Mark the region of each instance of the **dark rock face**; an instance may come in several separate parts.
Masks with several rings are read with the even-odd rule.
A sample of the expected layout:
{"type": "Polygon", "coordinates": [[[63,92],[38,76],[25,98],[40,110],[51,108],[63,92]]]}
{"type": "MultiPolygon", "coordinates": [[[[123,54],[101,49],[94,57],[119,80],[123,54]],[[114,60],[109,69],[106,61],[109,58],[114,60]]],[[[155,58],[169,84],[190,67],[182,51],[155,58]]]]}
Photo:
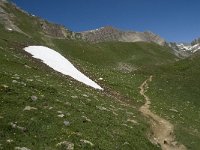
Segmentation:
{"type": "Polygon", "coordinates": [[[57,38],[70,38],[72,36],[72,32],[68,30],[64,27],[56,24],[52,24],[42,20],[40,21],[40,25],[45,34],[48,34],[46,35],[51,36],[57,38]]]}
{"type": "Polygon", "coordinates": [[[14,21],[15,16],[12,14],[7,13],[4,9],[6,6],[4,5],[8,2],[4,0],[1,0],[0,3],[0,24],[4,25],[7,30],[13,30],[19,32],[23,33],[22,32],[16,25],[15,26],[13,19],[14,21]]]}
{"type": "Polygon", "coordinates": [[[128,32],[119,30],[112,27],[105,27],[90,31],[80,32],[81,36],[82,34],[82,39],[87,41],[96,43],[100,42],[113,41],[130,42],[140,42],[138,41],[145,42],[152,42],[156,43],[160,45],[165,45],[165,40],[161,38],[157,35],[156,35],[151,32],[134,32],[132,31],[128,32]]]}
{"type": "Polygon", "coordinates": [[[81,33],[83,40],[87,40],[86,41],[97,43],[96,42],[113,41],[117,41],[118,39],[118,37],[120,37],[122,33],[123,32],[118,31],[118,30],[111,27],[104,27],[106,28],[102,28],[94,30],[82,32],[81,33]]]}

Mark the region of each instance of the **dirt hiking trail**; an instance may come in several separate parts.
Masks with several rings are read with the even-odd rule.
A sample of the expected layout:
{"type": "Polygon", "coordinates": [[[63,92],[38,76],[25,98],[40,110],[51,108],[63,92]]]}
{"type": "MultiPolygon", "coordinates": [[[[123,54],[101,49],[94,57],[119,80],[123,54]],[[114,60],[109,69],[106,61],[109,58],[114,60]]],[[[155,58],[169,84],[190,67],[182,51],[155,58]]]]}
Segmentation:
{"type": "Polygon", "coordinates": [[[168,121],[164,119],[152,112],[151,113],[150,107],[151,103],[150,99],[145,93],[147,92],[148,86],[148,82],[151,82],[153,77],[154,76],[151,76],[141,84],[139,88],[140,88],[140,94],[144,97],[146,102],[145,103],[144,105],[139,108],[140,112],[149,119],[151,127],[151,130],[150,141],[155,144],[159,144],[160,145],[162,150],[186,150],[187,148],[183,145],[179,143],[175,140],[174,131],[174,126],[168,121]]]}

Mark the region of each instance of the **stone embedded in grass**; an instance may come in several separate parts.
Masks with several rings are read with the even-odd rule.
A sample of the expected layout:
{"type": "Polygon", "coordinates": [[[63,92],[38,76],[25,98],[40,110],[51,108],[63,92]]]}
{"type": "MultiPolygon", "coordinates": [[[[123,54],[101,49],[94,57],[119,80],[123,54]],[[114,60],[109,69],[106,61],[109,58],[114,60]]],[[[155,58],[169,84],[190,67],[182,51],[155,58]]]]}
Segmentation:
{"type": "Polygon", "coordinates": [[[19,80],[21,78],[19,76],[15,76],[11,78],[14,79],[19,80]]]}
{"type": "Polygon", "coordinates": [[[61,114],[57,115],[58,117],[63,118],[64,116],[64,114],[61,114]]]}
{"type": "Polygon", "coordinates": [[[95,145],[91,142],[90,141],[81,139],[80,141],[86,144],[90,144],[88,145],[93,146],[95,145]]]}
{"type": "Polygon", "coordinates": [[[31,69],[31,67],[27,65],[24,65],[25,68],[31,69]]]}
{"type": "Polygon", "coordinates": [[[98,108],[99,110],[106,111],[110,111],[108,109],[102,106],[96,106],[96,108],[98,108]]]}
{"type": "Polygon", "coordinates": [[[90,97],[88,95],[84,94],[83,93],[83,97],[90,97]]]}
{"type": "Polygon", "coordinates": [[[36,79],[36,81],[43,83],[44,82],[40,79],[36,79]]]}
{"type": "Polygon", "coordinates": [[[71,96],[71,98],[76,99],[79,97],[77,96],[71,96]]]}
{"type": "Polygon", "coordinates": [[[97,79],[101,81],[104,79],[102,78],[97,79]]]}
{"type": "Polygon", "coordinates": [[[8,88],[10,87],[4,84],[2,85],[0,85],[0,91],[2,91],[7,92],[11,90],[12,89],[8,88]]]}
{"type": "Polygon", "coordinates": [[[12,83],[18,83],[18,81],[14,80],[12,80],[12,83]]]}
{"type": "Polygon", "coordinates": [[[132,129],[133,127],[126,124],[123,124],[121,125],[132,129]]]}
{"type": "Polygon", "coordinates": [[[15,147],[15,150],[31,150],[29,148],[23,147],[15,147]]]}
{"type": "Polygon", "coordinates": [[[128,142],[124,142],[123,145],[130,145],[130,143],[128,142]]]}
{"type": "Polygon", "coordinates": [[[15,77],[19,77],[19,75],[18,74],[14,74],[15,77]]]}
{"type": "Polygon", "coordinates": [[[29,106],[26,106],[23,111],[24,111],[37,110],[37,108],[29,106]]]}
{"type": "Polygon", "coordinates": [[[74,143],[68,142],[69,141],[64,141],[59,143],[55,146],[58,147],[60,147],[66,150],[74,150],[74,143]]]}
{"type": "Polygon", "coordinates": [[[29,82],[32,82],[34,80],[32,79],[25,79],[29,82]]]}
{"type": "Polygon", "coordinates": [[[49,110],[53,109],[53,107],[49,107],[49,110]]]}
{"type": "Polygon", "coordinates": [[[118,114],[114,111],[112,111],[113,115],[118,116],[118,114]]]}
{"type": "Polygon", "coordinates": [[[91,102],[92,100],[87,98],[86,100],[87,102],[91,102]]]}
{"type": "Polygon", "coordinates": [[[57,111],[57,113],[62,114],[64,112],[60,111],[57,111]]]}
{"type": "Polygon", "coordinates": [[[19,83],[22,84],[24,86],[26,86],[26,83],[22,82],[19,83]]]}
{"type": "Polygon", "coordinates": [[[173,108],[172,108],[168,110],[170,110],[170,111],[178,113],[177,112],[179,111],[173,108]]]}
{"type": "MultiPolygon", "coordinates": [[[[12,83],[17,84],[17,83],[22,85],[25,86],[26,86],[26,83],[22,82],[18,82],[17,80],[12,80],[12,83]]],[[[16,78],[17,78],[17,77],[16,76],[16,78]]]]}
{"type": "Polygon", "coordinates": [[[65,102],[65,105],[71,106],[71,103],[69,102],[65,102]]]}
{"type": "Polygon", "coordinates": [[[10,86],[8,86],[4,84],[2,84],[1,87],[5,88],[5,89],[9,87],[10,86]]]}
{"type": "Polygon", "coordinates": [[[17,129],[24,132],[27,130],[25,127],[18,126],[17,123],[13,123],[11,122],[10,124],[13,129],[17,129]]]}
{"type": "Polygon", "coordinates": [[[66,120],[63,122],[65,126],[69,126],[70,124],[70,122],[66,120]]]}
{"type": "Polygon", "coordinates": [[[34,101],[38,100],[38,97],[33,95],[32,97],[31,95],[31,100],[34,101]]]}
{"type": "Polygon", "coordinates": [[[7,143],[12,143],[14,141],[11,139],[6,140],[7,143]]]}
{"type": "Polygon", "coordinates": [[[82,118],[86,119],[83,121],[91,122],[91,120],[85,116],[82,116],[82,118]]]}
{"type": "Polygon", "coordinates": [[[138,122],[132,119],[127,119],[127,122],[130,122],[134,124],[138,124],[138,122]]]}

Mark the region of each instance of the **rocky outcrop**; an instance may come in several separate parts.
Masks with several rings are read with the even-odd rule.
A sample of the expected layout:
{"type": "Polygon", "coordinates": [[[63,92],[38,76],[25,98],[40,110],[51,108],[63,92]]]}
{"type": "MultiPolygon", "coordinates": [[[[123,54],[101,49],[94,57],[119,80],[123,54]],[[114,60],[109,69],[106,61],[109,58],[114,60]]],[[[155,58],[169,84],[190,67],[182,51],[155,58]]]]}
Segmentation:
{"type": "Polygon", "coordinates": [[[156,43],[160,45],[165,45],[166,41],[157,35],[151,32],[140,32],[126,31],[122,31],[112,27],[108,26],[109,27],[105,27],[94,30],[87,31],[81,32],[79,33],[82,35],[82,39],[91,42],[96,43],[100,42],[113,41],[130,42],[152,42],[156,43]]]}
{"type": "Polygon", "coordinates": [[[174,50],[174,54],[178,56],[179,57],[184,57],[182,58],[188,57],[192,55],[198,53],[196,52],[200,52],[200,39],[197,39],[195,40],[190,43],[168,43],[168,46],[174,50]]]}
{"type": "Polygon", "coordinates": [[[7,7],[9,7],[13,9],[15,9],[29,17],[32,18],[33,23],[38,27],[36,28],[40,28],[42,32],[40,33],[51,38],[70,39],[75,39],[80,38],[80,35],[69,30],[63,26],[57,24],[51,23],[35,16],[19,8],[19,7],[12,3],[8,2],[5,0],[0,0],[0,24],[2,24],[5,28],[6,29],[10,31],[14,31],[22,33],[28,36],[29,37],[31,37],[31,35],[29,35],[22,30],[24,29],[19,28],[17,25],[16,20],[18,20],[18,22],[22,21],[18,18],[16,18],[15,14],[12,13],[12,10],[11,12],[7,12],[7,7]]]}
{"type": "Polygon", "coordinates": [[[69,30],[62,26],[55,24],[53,24],[43,20],[40,20],[40,25],[44,33],[49,36],[56,38],[71,38],[72,34],[72,31],[69,30]]]}
{"type": "Polygon", "coordinates": [[[9,3],[5,0],[0,0],[0,24],[4,25],[5,29],[12,31],[12,30],[15,31],[23,33],[22,30],[21,30],[14,24],[15,16],[14,14],[11,14],[5,11],[6,4],[9,3]]]}

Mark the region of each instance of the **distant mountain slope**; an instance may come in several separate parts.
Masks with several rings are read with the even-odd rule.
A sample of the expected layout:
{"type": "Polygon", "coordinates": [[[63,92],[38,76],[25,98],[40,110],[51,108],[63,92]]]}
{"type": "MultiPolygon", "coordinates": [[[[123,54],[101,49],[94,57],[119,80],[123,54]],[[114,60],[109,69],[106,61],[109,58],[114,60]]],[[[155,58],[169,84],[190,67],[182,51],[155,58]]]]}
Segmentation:
{"type": "Polygon", "coordinates": [[[71,31],[68,29],[60,25],[54,24],[39,18],[22,10],[16,6],[15,5],[11,5],[7,2],[5,1],[1,1],[0,4],[0,19],[1,17],[0,23],[5,25],[6,29],[15,31],[23,33],[31,37],[33,33],[36,32],[35,34],[39,33],[53,38],[70,39],[77,39],[95,43],[102,42],[111,41],[132,42],[152,42],[163,46],[166,43],[164,39],[161,38],[157,35],[151,32],[135,32],[131,31],[127,32],[125,31],[121,31],[112,27],[104,27],[99,29],[88,31],[78,33],[76,32],[71,31]],[[34,32],[30,32],[31,28],[36,29],[34,32]],[[29,24],[28,22],[33,22],[29,24]]]}
{"type": "Polygon", "coordinates": [[[161,38],[157,35],[151,32],[144,32],[122,31],[118,29],[114,28],[110,26],[106,26],[108,27],[104,27],[94,30],[87,31],[83,32],[80,32],[81,35],[84,40],[96,43],[99,42],[113,41],[130,42],[151,42],[156,43],[160,45],[164,45],[165,44],[165,40],[161,38]]]}
{"type": "Polygon", "coordinates": [[[37,17],[24,11],[15,5],[10,3],[11,2],[4,1],[0,1],[0,24],[4,25],[4,26],[7,30],[19,32],[24,34],[28,37],[30,37],[35,38],[33,37],[40,38],[46,36],[53,38],[66,39],[77,39],[76,35],[78,35],[63,26],[57,24],[51,23],[43,19],[37,17]]]}
{"type": "Polygon", "coordinates": [[[190,43],[178,43],[172,42],[174,43],[168,43],[169,47],[171,47],[174,51],[174,53],[178,56],[183,57],[187,57],[196,53],[200,51],[200,38],[194,40],[190,43]]]}
{"type": "Polygon", "coordinates": [[[55,44],[55,49],[59,50],[67,56],[71,56],[72,57],[80,60],[86,62],[99,66],[103,66],[107,68],[119,70],[130,71],[136,70],[139,68],[146,66],[159,65],[164,64],[171,63],[179,59],[177,57],[171,53],[171,49],[167,47],[161,46],[157,44],[153,43],[141,42],[130,43],[122,42],[111,42],[93,43],[95,44],[87,43],[82,41],[78,41],[64,40],[55,39],[51,41],[55,44]]]}

